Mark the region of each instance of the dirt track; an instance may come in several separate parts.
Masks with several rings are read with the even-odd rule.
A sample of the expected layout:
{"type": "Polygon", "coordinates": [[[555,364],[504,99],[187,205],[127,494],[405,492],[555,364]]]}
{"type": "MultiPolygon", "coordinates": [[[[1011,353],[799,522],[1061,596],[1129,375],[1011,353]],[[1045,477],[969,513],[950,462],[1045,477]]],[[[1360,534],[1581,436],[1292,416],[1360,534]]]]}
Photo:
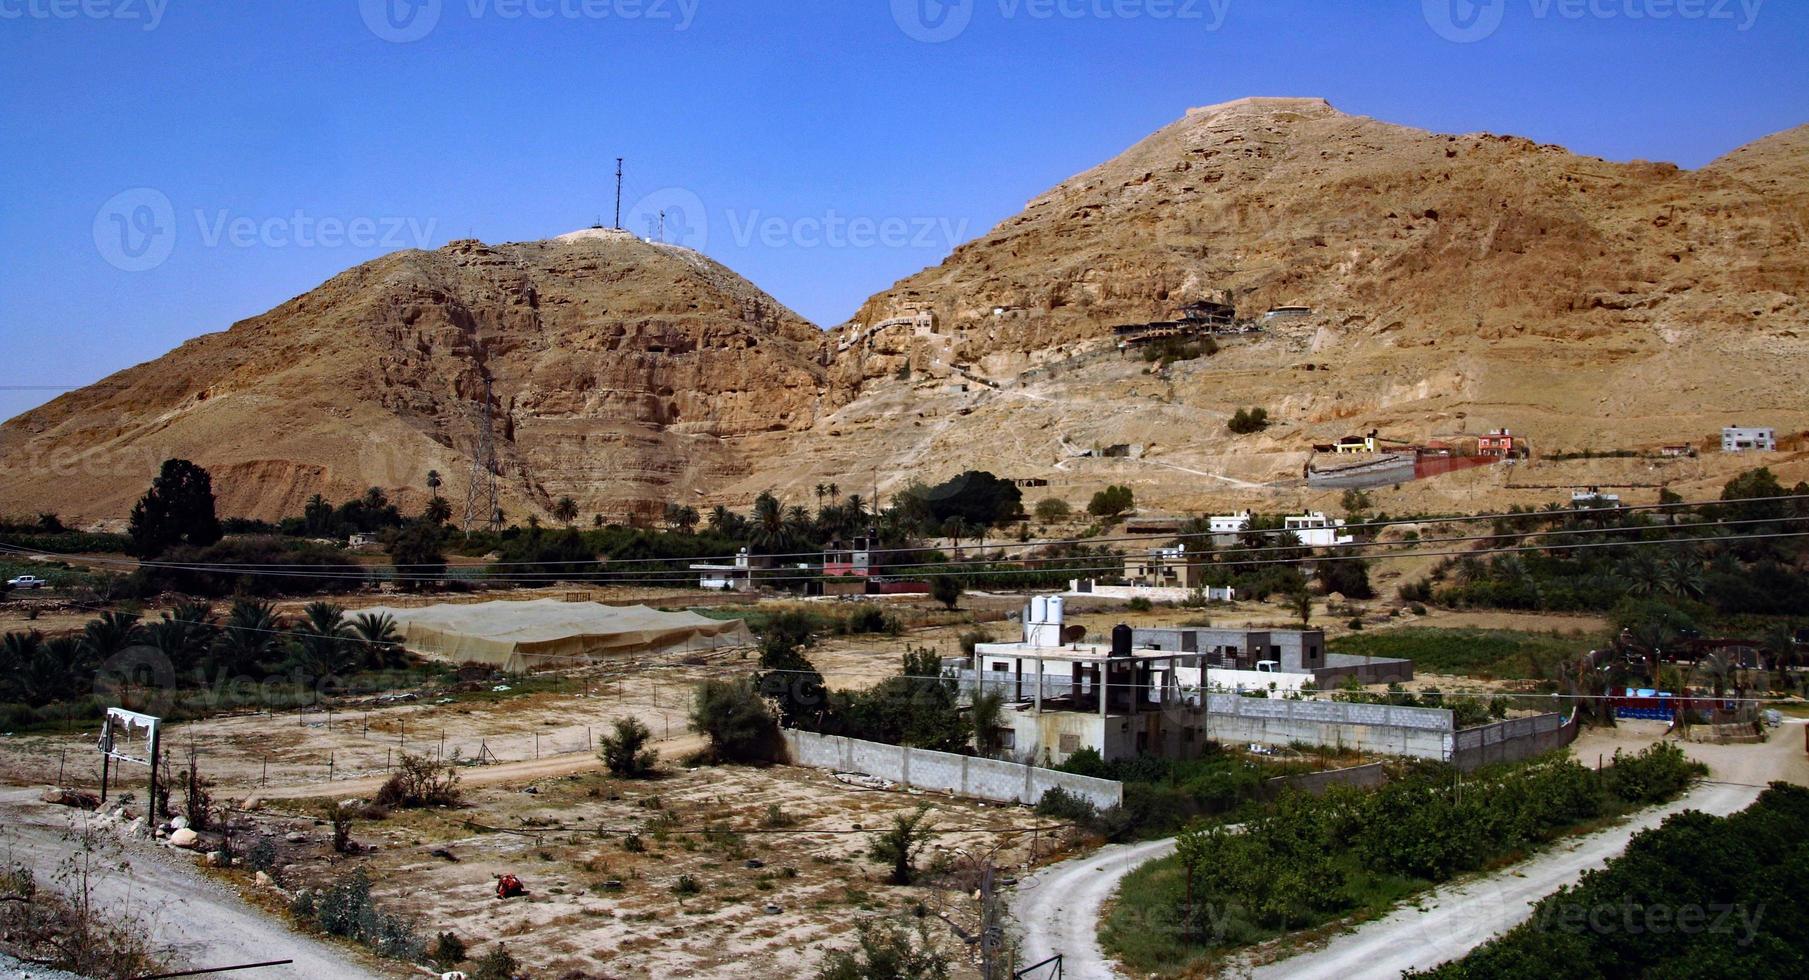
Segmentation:
{"type": "MultiPolygon", "coordinates": [[[[346,950],[293,933],[286,925],[267,917],[195,869],[192,856],[173,854],[146,845],[128,848],[123,870],[108,870],[91,881],[97,898],[108,908],[142,917],[160,951],[167,951],[169,960],[194,968],[219,967],[292,958],[293,965],[255,970],[260,980],[308,980],[323,977],[351,980],[412,974],[387,971],[346,950]]],[[[38,804],[35,790],[6,792],[0,799],[7,817],[4,843],[9,859],[35,867],[43,880],[71,851],[66,836],[72,811],[38,804]]]]}

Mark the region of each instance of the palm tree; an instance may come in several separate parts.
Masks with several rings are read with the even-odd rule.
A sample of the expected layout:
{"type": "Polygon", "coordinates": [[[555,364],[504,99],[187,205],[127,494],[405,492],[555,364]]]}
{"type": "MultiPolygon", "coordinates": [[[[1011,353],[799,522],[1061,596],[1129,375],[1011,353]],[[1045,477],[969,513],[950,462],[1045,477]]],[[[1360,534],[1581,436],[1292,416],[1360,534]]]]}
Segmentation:
{"type": "Polygon", "coordinates": [[[89,672],[85,664],[84,644],[78,638],[66,636],[53,638],[38,645],[31,660],[27,665],[22,685],[28,693],[30,702],[40,705],[47,705],[70,697],[77,693],[81,678],[89,672]]]}
{"type": "Polygon", "coordinates": [[[732,522],[733,514],[725,505],[719,504],[713,507],[708,518],[708,526],[712,533],[721,536],[727,536],[732,522]]]}
{"type": "Polygon", "coordinates": [[[942,533],[952,539],[955,552],[959,554],[961,541],[969,534],[970,526],[967,520],[959,514],[950,518],[943,524],[942,533]]]}
{"type": "Polygon", "coordinates": [[[238,599],[231,607],[210,657],[216,668],[232,674],[245,675],[257,671],[269,660],[284,629],[284,623],[271,603],[248,599],[238,599]]]}
{"type": "Polygon", "coordinates": [[[95,667],[128,648],[144,642],[147,633],[139,623],[139,614],[108,611],[86,624],[80,640],[84,662],[95,667]]]}
{"type": "Polygon", "coordinates": [[[435,495],[426,506],[423,513],[423,519],[435,526],[443,525],[451,519],[453,513],[451,505],[445,499],[435,495]]]}
{"type": "Polygon", "coordinates": [[[778,498],[768,490],[755,499],[752,541],[755,546],[770,554],[782,552],[791,545],[790,529],[785,518],[784,507],[778,498]]]}
{"type": "Polygon", "coordinates": [[[304,607],[303,619],[294,626],[295,661],[318,679],[350,671],[357,664],[349,641],[356,635],[346,621],[343,606],[318,600],[304,607]]]}
{"type": "Polygon", "coordinates": [[[437,501],[440,497],[439,490],[443,485],[443,481],[441,476],[437,470],[430,469],[427,474],[426,480],[426,484],[430,491],[431,497],[437,501]]]}
{"type": "Polygon", "coordinates": [[[1706,579],[1700,564],[1693,555],[1676,554],[1664,562],[1662,572],[1665,591],[1679,598],[1701,598],[1706,591],[1706,579]]]}
{"type": "Polygon", "coordinates": [[[381,669],[399,665],[402,659],[402,646],[404,639],[397,628],[396,620],[389,613],[361,613],[350,622],[350,629],[363,645],[365,666],[372,669],[381,669]]]}
{"type": "Polygon", "coordinates": [[[19,632],[7,633],[0,641],[0,697],[9,702],[27,701],[30,697],[25,680],[27,670],[39,655],[44,642],[43,634],[34,630],[29,632],[19,632]]]}
{"type": "Polygon", "coordinates": [[[818,511],[821,512],[823,508],[823,500],[829,491],[826,483],[819,483],[815,485],[814,491],[818,504],[818,511]]]}
{"type": "Polygon", "coordinates": [[[839,486],[833,482],[826,485],[826,490],[831,499],[832,504],[839,504],[839,486]]]}
{"type": "Polygon", "coordinates": [[[1003,716],[1003,694],[998,691],[984,691],[975,695],[971,709],[971,721],[974,731],[976,749],[983,758],[995,758],[1000,750],[1002,741],[1000,732],[1003,716]]]}
{"type": "Polygon", "coordinates": [[[1632,552],[1616,566],[1616,574],[1625,580],[1628,594],[1636,596],[1652,596],[1663,588],[1663,568],[1650,551],[1642,548],[1632,552]]]}
{"type": "Polygon", "coordinates": [[[178,673],[186,673],[200,663],[216,639],[218,631],[215,615],[211,606],[202,602],[185,602],[162,614],[161,619],[148,628],[149,641],[170,663],[178,673]]]}
{"type": "Polygon", "coordinates": [[[1289,595],[1289,607],[1299,618],[1303,627],[1310,626],[1312,614],[1312,597],[1310,592],[1303,588],[1289,595]]]}
{"type": "Polygon", "coordinates": [[[556,501],[552,509],[554,518],[569,528],[575,523],[579,510],[576,500],[569,496],[565,496],[556,501]]]}

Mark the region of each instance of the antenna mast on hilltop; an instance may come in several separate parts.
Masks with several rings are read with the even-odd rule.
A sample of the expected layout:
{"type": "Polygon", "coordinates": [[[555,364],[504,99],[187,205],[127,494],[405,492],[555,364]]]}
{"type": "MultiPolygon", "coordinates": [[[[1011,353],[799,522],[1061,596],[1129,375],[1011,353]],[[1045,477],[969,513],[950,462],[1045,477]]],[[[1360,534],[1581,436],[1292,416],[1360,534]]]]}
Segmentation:
{"type": "Polygon", "coordinates": [[[463,530],[468,535],[478,521],[481,507],[481,522],[493,532],[501,530],[501,514],[499,503],[495,449],[492,432],[492,381],[486,376],[482,417],[478,433],[478,442],[473,455],[471,472],[467,487],[467,497],[462,523],[463,530]]]}
{"type": "Polygon", "coordinates": [[[621,230],[621,207],[623,180],[623,166],[624,158],[617,157],[616,183],[615,230],[621,230]]]}

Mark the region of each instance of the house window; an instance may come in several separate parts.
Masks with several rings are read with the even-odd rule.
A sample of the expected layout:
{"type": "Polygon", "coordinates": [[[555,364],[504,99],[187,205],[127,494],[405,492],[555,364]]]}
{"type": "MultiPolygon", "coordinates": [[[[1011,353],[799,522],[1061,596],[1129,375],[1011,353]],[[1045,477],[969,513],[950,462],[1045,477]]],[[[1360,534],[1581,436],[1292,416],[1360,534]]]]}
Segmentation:
{"type": "Polygon", "coordinates": [[[996,734],[999,746],[1004,750],[1015,750],[1015,729],[996,729],[996,734]]]}
{"type": "Polygon", "coordinates": [[[1064,754],[1071,754],[1078,751],[1081,747],[1079,735],[1070,733],[1064,733],[1059,736],[1059,749],[1064,754]]]}
{"type": "Polygon", "coordinates": [[[1008,665],[1004,663],[996,663],[990,666],[990,671],[997,673],[1007,673],[1009,669],[1008,665]]]}

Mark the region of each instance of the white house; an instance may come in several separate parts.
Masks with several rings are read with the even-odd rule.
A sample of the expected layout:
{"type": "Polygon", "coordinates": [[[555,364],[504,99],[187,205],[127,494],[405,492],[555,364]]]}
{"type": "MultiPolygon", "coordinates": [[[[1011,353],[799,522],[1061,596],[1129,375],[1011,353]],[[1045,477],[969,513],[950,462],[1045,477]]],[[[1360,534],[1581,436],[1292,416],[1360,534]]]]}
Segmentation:
{"type": "Polygon", "coordinates": [[[1242,533],[1248,529],[1253,517],[1253,513],[1247,510],[1238,514],[1222,516],[1214,516],[1209,519],[1209,528],[1211,533],[1215,535],[1233,535],[1242,533]]]}
{"type": "Polygon", "coordinates": [[[1775,452],[1777,448],[1774,428],[1727,427],[1723,433],[1723,452],[1733,453],[1744,452],[1775,452]]]}
{"type": "Polygon", "coordinates": [[[1354,543],[1354,536],[1340,533],[1347,523],[1342,519],[1332,519],[1322,512],[1310,512],[1304,515],[1286,517],[1284,524],[1284,529],[1295,534],[1304,546],[1319,548],[1346,545],[1354,543]]]}
{"type": "Polygon", "coordinates": [[[699,573],[699,589],[719,591],[752,591],[751,565],[748,551],[744,548],[739,551],[732,565],[702,564],[691,564],[690,569],[699,573]]]}

